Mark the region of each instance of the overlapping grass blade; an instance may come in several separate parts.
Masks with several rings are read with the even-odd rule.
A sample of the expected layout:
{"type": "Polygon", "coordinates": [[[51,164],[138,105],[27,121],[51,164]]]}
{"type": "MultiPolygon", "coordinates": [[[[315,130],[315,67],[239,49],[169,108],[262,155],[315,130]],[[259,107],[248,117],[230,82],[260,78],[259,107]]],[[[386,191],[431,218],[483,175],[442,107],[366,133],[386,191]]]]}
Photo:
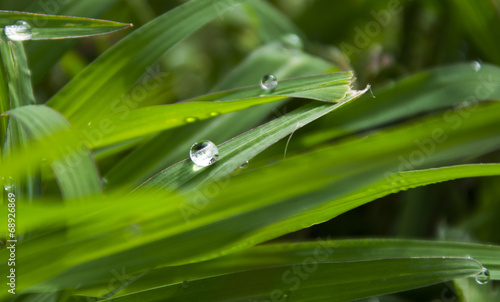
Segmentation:
{"type": "MultiPolygon", "coordinates": [[[[281,139],[307,124],[317,119],[342,106],[345,106],[367,91],[351,91],[350,83],[343,86],[343,90],[336,94],[339,103],[335,104],[318,104],[312,103],[304,106],[286,115],[245,133],[219,146],[219,150],[221,159],[213,165],[204,169],[197,169],[196,165],[190,160],[185,160],[173,166],[166,169],[143,184],[145,190],[152,188],[156,189],[160,188],[177,189],[181,187],[195,187],[209,181],[216,181],[228,176],[241,165],[281,139]],[[194,179],[196,179],[190,185],[186,184],[194,179]]],[[[342,86],[338,86],[339,90],[342,86]]]]}
{"type": "Polygon", "coordinates": [[[76,17],[40,14],[12,11],[0,11],[0,39],[6,41],[10,40],[5,31],[5,27],[13,25],[20,20],[28,22],[30,27],[31,33],[29,40],[64,39],[71,38],[76,38],[103,34],[126,28],[132,25],[128,24],[104,20],[76,17]]]}
{"type": "Polygon", "coordinates": [[[481,271],[482,267],[476,260],[464,258],[404,258],[369,260],[346,262],[319,262],[310,256],[298,265],[296,263],[275,267],[246,271],[191,281],[187,284],[178,284],[157,288],[106,300],[119,302],[136,301],[197,301],[201,295],[205,301],[253,301],[278,299],[294,301],[330,301],[351,301],[362,298],[391,293],[422,287],[454,279],[473,276],[481,271]]]}
{"type": "Polygon", "coordinates": [[[306,261],[313,259],[319,262],[352,262],[379,259],[387,259],[417,257],[423,258],[454,257],[471,258],[480,262],[482,266],[488,268],[493,280],[498,280],[500,276],[500,260],[497,256],[500,251],[500,246],[495,246],[478,244],[432,241],[390,239],[325,240],[320,238],[313,242],[308,242],[269,244],[260,245],[244,251],[207,261],[179,266],[163,267],[152,270],[119,293],[120,295],[172,284],[179,283],[185,280],[193,280],[232,273],[269,267],[279,267],[292,263],[300,265],[306,261]]]}
{"type": "MultiPolygon", "coordinates": [[[[302,142],[302,146],[310,146],[337,137],[376,127],[424,113],[453,106],[462,107],[463,115],[470,114],[472,104],[472,111],[476,107],[478,102],[500,99],[500,68],[494,65],[484,64],[478,71],[473,63],[467,63],[451,66],[441,67],[418,73],[393,84],[387,85],[374,91],[376,98],[366,95],[362,97],[354,104],[331,114],[321,121],[322,127],[315,133],[310,133],[302,142]]],[[[446,113],[444,118],[450,114],[446,113]]]]}
{"type": "MultiPolygon", "coordinates": [[[[28,67],[23,45],[21,42],[6,42],[0,41],[0,50],[2,58],[2,76],[5,82],[2,83],[3,89],[8,89],[3,91],[2,99],[4,110],[34,104],[35,102],[31,82],[30,71],[28,67]]],[[[33,167],[25,167],[22,173],[24,177],[17,177],[14,175],[4,175],[2,181],[7,186],[11,185],[18,199],[30,200],[35,196],[40,195],[40,191],[39,180],[35,174],[33,167]]],[[[5,140],[1,142],[3,145],[2,149],[4,158],[13,153],[17,149],[25,149],[29,139],[21,125],[16,120],[10,120],[7,125],[5,140]]],[[[3,118],[2,123],[5,127],[7,118],[3,118]]]]}
{"type": "MultiPolygon", "coordinates": [[[[55,41],[38,41],[35,43],[29,43],[25,46],[30,68],[32,73],[32,79],[34,84],[40,82],[51,69],[69,49],[75,45],[80,40],[74,39],[62,39],[55,41]]],[[[27,10],[31,12],[56,14],[60,15],[73,16],[92,18],[98,18],[112,6],[118,0],[89,0],[85,1],[71,1],[61,4],[61,6],[53,6],[49,5],[49,10],[44,2],[35,1],[27,10]]]]}
{"type": "Polygon", "coordinates": [[[42,105],[28,105],[10,110],[5,114],[17,121],[34,140],[44,141],[44,147],[49,150],[56,156],[63,156],[62,158],[50,163],[61,191],[63,198],[72,200],[101,193],[99,176],[96,168],[88,150],[83,143],[71,128],[69,123],[58,113],[49,107],[42,105]],[[59,134],[55,137],[62,137],[62,140],[56,140],[53,134],[59,134]]]}
{"type": "Polygon", "coordinates": [[[87,123],[96,116],[112,112],[112,100],[118,100],[126,94],[146,71],[161,55],[190,34],[214,18],[219,14],[244,0],[234,0],[222,10],[216,8],[225,0],[194,0],[186,3],[156,18],[127,36],[99,57],[53,97],[47,104],[63,114],[77,127],[87,123]],[[99,77],[99,81],[94,80],[99,77]]]}
{"type": "Polygon", "coordinates": [[[253,106],[260,105],[289,98],[301,98],[317,100],[328,102],[337,102],[343,99],[350,87],[352,76],[351,71],[334,73],[282,80],[276,89],[269,92],[261,88],[260,85],[220,92],[198,97],[182,103],[145,107],[133,110],[129,112],[110,115],[92,121],[85,131],[95,132],[99,131],[103,134],[101,139],[93,142],[92,147],[101,147],[158,132],[163,130],[214,117],[232,112],[246,109],[253,106]],[[112,129],[101,130],[103,124],[112,125],[112,129]]]}
{"type": "MultiPolygon", "coordinates": [[[[225,141],[254,127],[267,116],[272,115],[277,117],[287,113],[286,107],[278,110],[281,102],[250,108],[243,111],[228,114],[209,120],[162,133],[149,141],[143,144],[122,161],[117,164],[106,176],[110,188],[120,184],[125,184],[132,188],[138,185],[163,169],[185,158],[187,151],[195,141],[210,138],[216,141],[225,141]],[[164,144],[169,141],[175,141],[177,144],[164,144]]],[[[336,71],[330,63],[307,54],[299,50],[292,52],[286,51],[281,43],[271,43],[258,49],[226,76],[213,90],[218,91],[248,86],[254,84],[265,74],[272,73],[280,79],[322,73],[329,71],[336,71]]]]}

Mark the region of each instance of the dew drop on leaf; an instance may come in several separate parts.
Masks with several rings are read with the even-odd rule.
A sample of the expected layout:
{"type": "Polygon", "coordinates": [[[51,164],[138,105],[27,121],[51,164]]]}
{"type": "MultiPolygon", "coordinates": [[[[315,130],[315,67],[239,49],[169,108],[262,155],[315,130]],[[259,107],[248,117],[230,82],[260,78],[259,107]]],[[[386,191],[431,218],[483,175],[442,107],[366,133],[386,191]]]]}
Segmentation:
{"type": "Polygon", "coordinates": [[[281,39],[281,43],[283,46],[285,48],[289,50],[300,50],[303,48],[303,44],[301,39],[300,38],[300,37],[295,34],[286,34],[288,35],[284,35],[281,39]]]}
{"type": "Polygon", "coordinates": [[[476,279],[477,283],[483,285],[487,284],[490,280],[490,273],[488,269],[484,268],[483,269],[477,276],[476,274],[476,279]]]}
{"type": "Polygon", "coordinates": [[[242,165],[241,164],[239,168],[243,169],[247,167],[249,163],[249,161],[245,161],[242,165]]]}
{"type": "Polygon", "coordinates": [[[204,167],[211,165],[217,161],[219,157],[219,152],[217,146],[213,142],[206,140],[202,140],[204,141],[199,141],[194,143],[191,147],[190,152],[190,158],[196,165],[204,167]]]}
{"type": "Polygon", "coordinates": [[[189,286],[190,281],[189,280],[185,280],[182,282],[182,286],[185,288],[188,288],[189,286]]]}
{"type": "Polygon", "coordinates": [[[268,91],[273,90],[277,87],[278,83],[277,77],[271,74],[267,74],[269,75],[264,75],[261,80],[261,82],[260,84],[263,89],[268,91]]]}
{"type": "Polygon", "coordinates": [[[4,32],[8,39],[12,40],[13,41],[21,41],[30,40],[32,37],[32,29],[29,23],[23,20],[19,20],[14,23],[15,24],[7,25],[4,28],[4,32]]]}

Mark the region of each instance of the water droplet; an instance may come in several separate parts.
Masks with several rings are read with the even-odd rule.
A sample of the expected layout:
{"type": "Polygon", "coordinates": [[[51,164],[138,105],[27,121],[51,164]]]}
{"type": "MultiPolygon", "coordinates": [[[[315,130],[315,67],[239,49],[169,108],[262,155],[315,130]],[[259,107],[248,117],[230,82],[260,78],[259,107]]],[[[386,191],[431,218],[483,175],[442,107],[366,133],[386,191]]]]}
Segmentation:
{"type": "Polygon", "coordinates": [[[106,177],[103,177],[102,180],[102,185],[105,186],[108,184],[108,181],[106,177]]]}
{"type": "Polygon", "coordinates": [[[239,168],[243,169],[247,167],[249,163],[249,161],[245,161],[242,165],[241,164],[239,168]]]}
{"type": "Polygon", "coordinates": [[[490,273],[488,269],[484,268],[483,269],[477,276],[476,274],[476,279],[477,283],[483,285],[487,284],[490,280],[490,273]]]}
{"type": "Polygon", "coordinates": [[[2,181],[4,182],[4,189],[5,191],[9,191],[13,189],[14,187],[14,185],[12,177],[9,176],[7,180],[4,180],[6,179],[2,177],[2,181]]]}
{"type": "Polygon", "coordinates": [[[302,41],[299,36],[298,36],[295,34],[287,34],[281,38],[281,42],[283,46],[284,47],[289,50],[299,50],[303,49],[303,45],[302,41]]]}
{"type": "Polygon", "coordinates": [[[482,66],[480,65],[482,64],[477,61],[473,61],[472,64],[473,69],[477,72],[480,71],[480,70],[482,66]]]}
{"type": "Polygon", "coordinates": [[[267,74],[269,75],[264,75],[261,80],[261,82],[260,84],[263,89],[268,91],[273,90],[277,87],[278,83],[277,77],[271,74],[267,74]]]}
{"type": "Polygon", "coordinates": [[[193,123],[197,121],[199,119],[195,117],[187,117],[185,120],[186,123],[193,123]]]}
{"type": "Polygon", "coordinates": [[[196,165],[204,167],[211,165],[217,161],[219,157],[219,152],[217,146],[213,142],[206,140],[202,141],[198,141],[191,146],[190,153],[190,158],[196,165]]]}
{"type": "Polygon", "coordinates": [[[188,288],[190,283],[190,281],[189,280],[185,280],[182,282],[182,286],[185,288],[188,288]]]}
{"type": "Polygon", "coordinates": [[[211,112],[210,115],[211,117],[215,117],[220,115],[220,113],[218,112],[211,112]]]}
{"type": "Polygon", "coordinates": [[[29,23],[23,20],[19,20],[14,23],[15,24],[7,25],[4,28],[4,32],[8,39],[15,41],[19,41],[30,40],[32,37],[32,31],[31,27],[29,23]]]}

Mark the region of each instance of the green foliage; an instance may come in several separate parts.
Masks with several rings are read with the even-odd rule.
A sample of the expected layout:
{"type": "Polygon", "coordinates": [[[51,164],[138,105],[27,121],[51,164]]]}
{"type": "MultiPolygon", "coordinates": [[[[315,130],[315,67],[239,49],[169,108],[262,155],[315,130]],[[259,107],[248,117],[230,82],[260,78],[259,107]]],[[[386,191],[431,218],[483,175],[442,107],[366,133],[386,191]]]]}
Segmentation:
{"type": "Polygon", "coordinates": [[[203,0],[157,2],[140,0],[72,1],[55,5],[28,0],[9,4],[0,14],[0,100],[1,176],[4,187],[1,222],[5,225],[15,195],[15,227],[1,229],[0,272],[9,274],[9,239],[15,238],[16,297],[4,289],[0,298],[20,301],[346,301],[374,297],[383,301],[430,301],[450,290],[459,301],[494,301],[500,297],[500,237],[498,232],[500,157],[500,70],[497,49],[499,16],[495,1],[476,3],[472,1],[323,1],[203,0]],[[217,143],[220,159],[207,167],[198,167],[188,158],[190,145],[205,138],[217,143]],[[10,41],[5,28],[21,20],[30,23],[32,36],[26,41],[10,41]],[[270,73],[280,80],[274,89],[262,89],[260,79],[270,73]],[[333,237],[357,237],[361,235],[394,238],[338,240],[333,237]],[[65,39],[108,34],[79,41],[65,39]],[[131,26],[130,21],[137,25],[131,30],[114,32],[131,26]],[[419,238],[400,238],[419,233],[419,238]]]}

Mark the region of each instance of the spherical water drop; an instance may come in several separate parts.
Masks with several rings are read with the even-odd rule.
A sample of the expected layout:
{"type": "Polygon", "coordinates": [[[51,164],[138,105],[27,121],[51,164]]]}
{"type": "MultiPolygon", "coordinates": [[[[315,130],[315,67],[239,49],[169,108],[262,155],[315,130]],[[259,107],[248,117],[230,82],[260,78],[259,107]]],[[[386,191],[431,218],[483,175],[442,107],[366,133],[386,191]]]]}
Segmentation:
{"type": "Polygon", "coordinates": [[[487,284],[490,280],[490,273],[488,269],[484,268],[483,269],[477,276],[476,274],[476,279],[477,283],[483,285],[487,284]]]}
{"type": "Polygon", "coordinates": [[[300,50],[303,48],[303,44],[301,39],[300,38],[300,37],[295,34],[287,34],[281,38],[281,42],[284,48],[291,50],[300,50]]]}
{"type": "Polygon", "coordinates": [[[269,75],[264,75],[261,80],[261,82],[260,84],[263,89],[268,91],[273,90],[277,87],[278,83],[277,77],[271,74],[267,74],[269,75]]]}
{"type": "Polygon", "coordinates": [[[198,119],[195,117],[187,117],[185,120],[186,123],[193,123],[197,121],[198,119]]]}
{"type": "Polygon", "coordinates": [[[182,282],[182,286],[185,288],[188,288],[189,286],[190,281],[189,280],[185,280],[182,282]]]}
{"type": "Polygon", "coordinates": [[[480,65],[482,64],[476,61],[473,61],[472,64],[472,66],[475,72],[476,70],[476,72],[480,71],[480,70],[482,66],[480,65]]]}
{"type": "Polygon", "coordinates": [[[241,164],[239,168],[243,169],[247,167],[249,163],[249,161],[245,161],[242,165],[241,164]]]}
{"type": "Polygon", "coordinates": [[[32,30],[30,25],[27,21],[19,20],[14,23],[15,24],[7,25],[4,28],[4,32],[8,39],[15,41],[19,41],[30,40],[32,37],[32,30]]]}
{"type": "Polygon", "coordinates": [[[219,157],[219,152],[217,146],[213,142],[206,140],[202,141],[199,141],[193,144],[190,150],[190,158],[196,165],[204,167],[211,165],[217,161],[219,157]]]}

